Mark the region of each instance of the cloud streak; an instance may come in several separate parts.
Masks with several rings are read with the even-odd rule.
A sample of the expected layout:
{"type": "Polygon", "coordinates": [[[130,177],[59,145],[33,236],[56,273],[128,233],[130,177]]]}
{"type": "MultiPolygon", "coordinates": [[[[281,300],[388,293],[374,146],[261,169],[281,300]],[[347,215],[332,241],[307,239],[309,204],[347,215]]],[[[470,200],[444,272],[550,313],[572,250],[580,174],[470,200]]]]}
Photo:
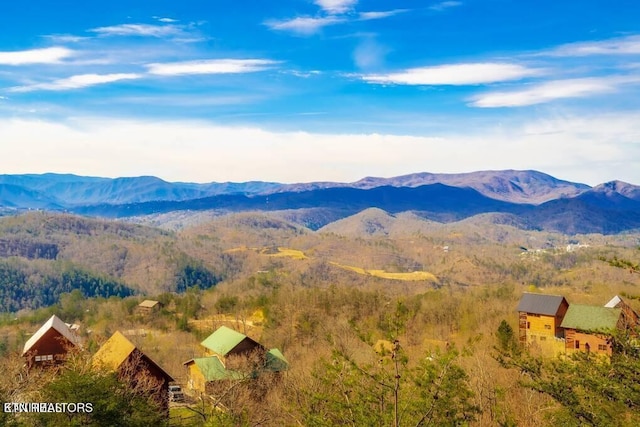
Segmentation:
{"type": "Polygon", "coordinates": [[[435,4],[429,7],[429,9],[440,12],[441,11],[452,8],[457,7],[462,5],[462,2],[458,1],[444,1],[435,4]]]}
{"type": "Polygon", "coordinates": [[[542,74],[542,70],[530,68],[521,65],[508,63],[467,63],[427,67],[413,68],[398,72],[385,74],[371,74],[360,76],[363,80],[369,83],[382,84],[417,85],[475,85],[517,80],[542,74]]]}
{"type": "Polygon", "coordinates": [[[184,30],[182,26],[174,25],[163,25],[141,24],[123,24],[119,25],[100,27],[88,30],[101,36],[130,36],[149,37],[162,38],[184,35],[184,30]]]}
{"type": "Polygon", "coordinates": [[[382,19],[394,16],[403,13],[408,12],[408,9],[393,9],[395,10],[381,11],[359,12],[359,20],[363,21],[372,20],[382,19]]]}
{"type": "Polygon", "coordinates": [[[576,56],[609,55],[636,55],[640,54],[640,35],[634,35],[625,37],[611,39],[599,41],[581,42],[567,44],[559,46],[549,51],[543,52],[539,55],[546,56],[576,56]]]}
{"type": "Polygon", "coordinates": [[[621,84],[640,82],[640,78],[628,77],[609,77],[605,78],[585,78],[557,80],[536,84],[522,90],[489,92],[471,98],[470,105],[483,108],[510,107],[519,107],[547,103],[559,99],[582,98],[608,93],[616,92],[621,84]]]}
{"type": "Polygon", "coordinates": [[[148,71],[151,75],[169,76],[207,74],[233,74],[257,72],[269,69],[279,63],[277,61],[262,59],[215,59],[213,60],[201,60],[166,63],[155,63],[147,65],[148,71]]]}
{"type": "Polygon", "coordinates": [[[42,90],[47,91],[60,91],[78,89],[98,85],[117,82],[124,80],[130,80],[142,78],[142,74],[126,73],[118,73],[114,74],[85,74],[72,76],[68,78],[59,79],[49,83],[41,83],[10,88],[10,92],[20,93],[36,91],[42,90]]]}
{"type": "Polygon", "coordinates": [[[297,17],[292,19],[279,21],[275,20],[266,21],[265,25],[273,30],[291,32],[300,35],[311,35],[317,33],[324,27],[340,23],[345,22],[345,19],[333,16],[329,16],[325,17],[320,17],[316,18],[312,17],[297,17]]]}
{"type": "Polygon", "coordinates": [[[63,47],[49,47],[51,48],[33,49],[31,50],[0,52],[0,65],[8,65],[15,66],[37,64],[56,64],[60,63],[65,59],[73,56],[74,51],[63,47]]]}

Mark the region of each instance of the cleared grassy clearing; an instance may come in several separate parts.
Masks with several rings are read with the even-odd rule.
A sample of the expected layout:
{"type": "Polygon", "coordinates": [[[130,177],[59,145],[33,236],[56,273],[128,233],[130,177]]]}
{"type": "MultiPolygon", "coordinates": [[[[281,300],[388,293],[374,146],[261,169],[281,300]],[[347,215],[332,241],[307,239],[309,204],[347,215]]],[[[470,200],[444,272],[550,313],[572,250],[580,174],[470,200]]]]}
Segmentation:
{"type": "Polygon", "coordinates": [[[270,257],[286,257],[299,260],[307,259],[308,258],[303,251],[298,250],[289,248],[281,247],[274,248],[272,247],[256,248],[258,247],[237,247],[224,251],[227,253],[231,253],[247,251],[253,251],[262,255],[266,255],[270,257]]]}
{"type": "Polygon", "coordinates": [[[438,280],[434,274],[424,271],[417,271],[405,273],[399,273],[387,272],[384,270],[376,270],[378,269],[367,270],[363,268],[339,264],[335,262],[331,262],[331,264],[346,270],[352,271],[364,275],[368,275],[392,280],[411,281],[430,281],[437,282],[438,280]]]}

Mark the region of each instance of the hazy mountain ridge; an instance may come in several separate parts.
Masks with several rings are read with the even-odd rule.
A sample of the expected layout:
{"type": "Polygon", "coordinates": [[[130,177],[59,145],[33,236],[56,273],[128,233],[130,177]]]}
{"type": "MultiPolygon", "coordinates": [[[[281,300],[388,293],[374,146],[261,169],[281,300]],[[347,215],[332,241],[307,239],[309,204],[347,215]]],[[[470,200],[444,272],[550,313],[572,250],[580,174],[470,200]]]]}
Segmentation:
{"type": "Polygon", "coordinates": [[[527,171],[505,170],[503,171],[483,171],[455,174],[437,174],[424,172],[389,178],[367,177],[353,183],[348,184],[324,182],[305,184],[296,184],[283,186],[279,191],[308,191],[314,189],[319,189],[337,187],[347,187],[363,189],[369,189],[382,186],[403,187],[416,187],[438,183],[450,186],[474,189],[484,196],[494,199],[516,203],[537,204],[562,197],[573,197],[591,188],[587,185],[557,179],[547,174],[531,170],[527,171]]]}
{"type": "Polygon", "coordinates": [[[420,217],[443,223],[454,222],[482,214],[498,213],[494,221],[503,220],[520,228],[556,231],[564,233],[594,233],[613,234],[640,228],[640,187],[619,181],[613,181],[593,187],[561,180],[540,172],[507,170],[503,171],[484,171],[461,174],[442,174],[420,173],[391,178],[366,178],[351,184],[322,182],[303,184],[282,184],[262,182],[197,184],[191,183],[170,183],[154,177],[121,178],[111,179],[52,174],[36,175],[0,175],[0,206],[17,209],[65,210],[84,215],[116,218],[166,214],[170,212],[215,211],[219,214],[250,211],[277,212],[283,219],[313,230],[371,208],[377,208],[391,215],[409,211],[417,213],[420,217]]]}
{"type": "Polygon", "coordinates": [[[4,185],[12,186],[14,194],[20,189],[31,197],[5,197],[0,200],[0,206],[42,209],[37,200],[46,200],[60,209],[105,203],[114,204],[139,203],[153,201],[178,201],[202,198],[222,194],[257,194],[279,186],[282,184],[255,181],[242,183],[209,183],[203,184],[178,182],[172,183],[153,176],[110,178],[88,177],[66,174],[56,174],[50,173],[39,175],[32,174],[24,175],[0,175],[0,187],[4,185]]]}

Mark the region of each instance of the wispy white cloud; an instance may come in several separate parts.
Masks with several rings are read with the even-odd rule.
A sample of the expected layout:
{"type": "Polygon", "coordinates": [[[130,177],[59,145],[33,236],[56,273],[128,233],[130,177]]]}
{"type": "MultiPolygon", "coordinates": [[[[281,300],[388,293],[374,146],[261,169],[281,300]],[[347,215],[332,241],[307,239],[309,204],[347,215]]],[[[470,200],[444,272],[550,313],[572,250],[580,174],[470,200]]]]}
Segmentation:
{"type": "Polygon", "coordinates": [[[165,63],[156,63],[148,64],[147,67],[150,74],[168,76],[198,74],[232,74],[256,72],[265,70],[271,68],[279,62],[277,61],[262,59],[216,59],[212,60],[201,60],[165,63]]]}
{"type": "Polygon", "coordinates": [[[333,16],[327,16],[325,17],[297,17],[292,19],[279,21],[275,20],[266,21],[265,25],[274,30],[287,31],[300,35],[311,35],[316,33],[324,27],[344,22],[346,19],[333,16]]]}
{"type": "Polygon", "coordinates": [[[488,108],[503,107],[519,107],[545,103],[560,99],[581,98],[617,91],[621,84],[640,82],[640,78],[630,77],[605,77],[603,78],[588,78],[570,79],[550,81],[533,85],[522,90],[490,92],[472,97],[470,105],[478,107],[488,108]]]}
{"type": "Polygon", "coordinates": [[[596,41],[572,43],[563,45],[551,50],[543,52],[538,55],[549,56],[580,56],[603,55],[636,55],[640,54],[640,35],[632,35],[632,36],[596,41]]]}
{"type": "Polygon", "coordinates": [[[46,83],[40,83],[29,85],[13,87],[9,89],[12,92],[29,92],[41,90],[50,91],[60,91],[84,88],[86,87],[126,80],[138,79],[144,77],[140,74],[128,73],[118,73],[114,74],[85,74],[72,76],[68,78],[60,79],[46,83]]]}
{"type": "Polygon", "coordinates": [[[384,74],[370,74],[361,76],[362,79],[370,83],[385,84],[426,85],[474,85],[516,80],[542,74],[542,70],[509,63],[467,63],[463,64],[444,65],[429,67],[412,68],[400,72],[384,74]]]}
{"type": "Polygon", "coordinates": [[[318,70],[303,71],[295,70],[286,70],[282,72],[285,74],[289,74],[298,77],[303,78],[307,78],[320,75],[322,74],[322,72],[318,70]]]}
{"type": "Polygon", "coordinates": [[[87,40],[91,37],[86,37],[74,35],[66,34],[53,34],[49,35],[42,36],[50,40],[55,43],[76,43],[87,40]]]}
{"type": "Polygon", "coordinates": [[[429,7],[429,9],[436,11],[441,11],[455,7],[461,6],[463,3],[460,1],[444,1],[435,4],[429,7]]]}
{"type": "Polygon", "coordinates": [[[153,18],[159,21],[159,22],[168,23],[172,23],[179,22],[179,20],[171,18],[166,17],[162,17],[154,16],[153,18]]]}
{"type": "Polygon", "coordinates": [[[0,169],[6,173],[70,172],[87,175],[112,176],[156,175],[168,180],[196,182],[266,180],[293,182],[327,180],[351,182],[366,176],[394,176],[419,171],[442,172],[463,172],[492,169],[538,169],[559,177],[594,185],[614,178],[640,184],[640,147],[637,142],[640,131],[640,112],[626,112],[617,114],[552,117],[515,122],[503,121],[500,127],[458,127],[455,133],[435,135],[411,136],[397,134],[345,133],[275,132],[252,126],[225,126],[199,121],[156,121],[77,118],[72,121],[23,120],[0,119],[0,152],[0,169]]]}
{"type": "Polygon", "coordinates": [[[59,63],[63,60],[70,57],[74,54],[74,51],[63,47],[52,47],[48,48],[37,49],[18,51],[10,51],[0,52],[0,65],[10,65],[14,66],[34,64],[54,64],[59,63]]]}
{"type": "Polygon", "coordinates": [[[179,36],[184,34],[184,30],[182,26],[174,25],[163,25],[141,24],[123,24],[111,26],[100,27],[89,30],[89,31],[102,36],[131,36],[154,37],[161,38],[166,37],[179,36]]]}
{"type": "Polygon", "coordinates": [[[360,20],[364,21],[369,20],[383,19],[403,13],[407,12],[409,9],[396,9],[392,10],[384,11],[380,11],[360,12],[358,15],[360,20]]]}
{"type": "Polygon", "coordinates": [[[347,12],[351,10],[357,4],[358,0],[315,0],[315,4],[322,8],[326,12],[330,14],[342,14],[347,12]]]}

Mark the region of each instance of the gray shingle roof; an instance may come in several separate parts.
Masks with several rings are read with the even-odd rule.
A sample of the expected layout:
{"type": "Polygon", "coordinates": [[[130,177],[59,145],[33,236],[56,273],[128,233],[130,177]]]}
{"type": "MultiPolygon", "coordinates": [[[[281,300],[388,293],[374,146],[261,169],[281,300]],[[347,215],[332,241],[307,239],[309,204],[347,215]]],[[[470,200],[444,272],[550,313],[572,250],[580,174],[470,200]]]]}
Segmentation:
{"type": "Polygon", "coordinates": [[[517,311],[551,316],[555,316],[563,300],[565,300],[563,296],[538,294],[528,293],[524,293],[518,306],[517,311]]]}

